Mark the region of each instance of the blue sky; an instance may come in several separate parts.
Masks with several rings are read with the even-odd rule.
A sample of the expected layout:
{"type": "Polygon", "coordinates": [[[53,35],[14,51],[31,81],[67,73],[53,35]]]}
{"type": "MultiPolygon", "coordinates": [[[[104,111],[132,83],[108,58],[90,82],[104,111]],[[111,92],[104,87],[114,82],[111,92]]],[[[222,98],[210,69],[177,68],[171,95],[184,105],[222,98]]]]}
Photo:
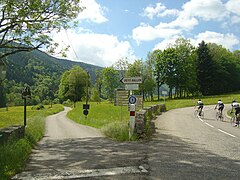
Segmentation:
{"type": "Polygon", "coordinates": [[[68,59],[87,63],[105,67],[110,66],[120,59],[127,58],[130,63],[137,59],[145,60],[148,53],[156,49],[164,50],[171,44],[173,44],[177,38],[182,37],[190,40],[193,46],[197,46],[202,40],[219,44],[232,51],[240,49],[240,0],[82,0],[82,6],[87,7],[84,11],[80,13],[77,19],[79,23],[78,28],[60,32],[54,35],[54,40],[64,46],[69,45],[70,49],[67,53],[68,59]]]}

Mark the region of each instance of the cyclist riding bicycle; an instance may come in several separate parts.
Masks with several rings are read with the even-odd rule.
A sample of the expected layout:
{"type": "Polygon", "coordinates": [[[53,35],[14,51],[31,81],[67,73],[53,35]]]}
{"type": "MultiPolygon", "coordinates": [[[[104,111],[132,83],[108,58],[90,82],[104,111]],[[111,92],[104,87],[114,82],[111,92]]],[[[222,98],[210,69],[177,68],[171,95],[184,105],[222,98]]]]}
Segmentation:
{"type": "Polygon", "coordinates": [[[203,107],[203,103],[200,98],[197,103],[198,109],[199,114],[197,115],[201,116],[201,114],[203,107]]]}
{"type": "MultiPolygon", "coordinates": [[[[237,119],[237,115],[240,114],[240,109],[239,102],[238,104],[236,100],[233,100],[231,105],[232,107],[231,113],[233,113],[233,108],[235,111],[235,115],[237,119]]],[[[239,122],[236,118],[235,126],[238,126],[239,122]]]]}
{"type": "Polygon", "coordinates": [[[220,100],[218,100],[217,105],[216,103],[215,109],[219,109],[218,110],[222,115],[222,112],[224,108],[224,103],[220,100]]]}

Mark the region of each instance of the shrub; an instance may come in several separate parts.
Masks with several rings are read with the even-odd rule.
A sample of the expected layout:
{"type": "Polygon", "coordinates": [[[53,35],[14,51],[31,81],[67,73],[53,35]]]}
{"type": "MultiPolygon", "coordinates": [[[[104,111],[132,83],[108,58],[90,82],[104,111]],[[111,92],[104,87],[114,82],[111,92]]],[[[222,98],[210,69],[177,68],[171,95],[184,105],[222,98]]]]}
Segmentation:
{"type": "Polygon", "coordinates": [[[129,130],[128,123],[124,121],[125,122],[113,122],[106,125],[101,129],[104,135],[105,134],[106,136],[119,141],[125,141],[129,140],[129,130]]]}

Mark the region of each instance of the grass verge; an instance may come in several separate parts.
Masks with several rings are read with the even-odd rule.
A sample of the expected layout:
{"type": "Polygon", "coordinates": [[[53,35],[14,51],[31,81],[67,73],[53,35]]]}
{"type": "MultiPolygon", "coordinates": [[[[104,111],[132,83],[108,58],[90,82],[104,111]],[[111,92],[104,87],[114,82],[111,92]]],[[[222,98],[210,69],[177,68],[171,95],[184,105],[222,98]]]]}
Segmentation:
{"type": "MultiPolygon", "coordinates": [[[[43,136],[44,132],[45,118],[50,115],[59,112],[63,110],[63,105],[55,105],[51,108],[47,108],[40,110],[34,110],[31,112],[27,113],[27,125],[24,138],[21,139],[13,138],[9,141],[1,145],[0,146],[0,175],[1,179],[8,179],[12,176],[20,171],[25,165],[31,151],[34,146],[43,136]]],[[[19,112],[19,109],[23,109],[23,107],[13,107],[6,112],[4,111],[0,111],[0,115],[2,118],[2,113],[8,118],[5,119],[14,119],[15,124],[22,124],[22,119],[19,114],[19,118],[16,118],[17,115],[12,112],[19,112]]],[[[10,122],[4,122],[3,125],[8,126],[10,122]]],[[[28,109],[32,109],[29,106],[28,109]]]]}

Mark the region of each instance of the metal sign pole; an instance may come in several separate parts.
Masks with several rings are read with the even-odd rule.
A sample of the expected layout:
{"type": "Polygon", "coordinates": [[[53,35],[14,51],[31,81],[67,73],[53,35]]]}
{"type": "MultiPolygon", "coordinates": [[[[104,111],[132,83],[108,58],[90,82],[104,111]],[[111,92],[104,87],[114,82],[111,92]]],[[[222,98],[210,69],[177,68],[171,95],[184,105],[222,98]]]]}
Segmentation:
{"type": "Polygon", "coordinates": [[[26,127],[26,98],[24,98],[24,127],[26,127]]]}

